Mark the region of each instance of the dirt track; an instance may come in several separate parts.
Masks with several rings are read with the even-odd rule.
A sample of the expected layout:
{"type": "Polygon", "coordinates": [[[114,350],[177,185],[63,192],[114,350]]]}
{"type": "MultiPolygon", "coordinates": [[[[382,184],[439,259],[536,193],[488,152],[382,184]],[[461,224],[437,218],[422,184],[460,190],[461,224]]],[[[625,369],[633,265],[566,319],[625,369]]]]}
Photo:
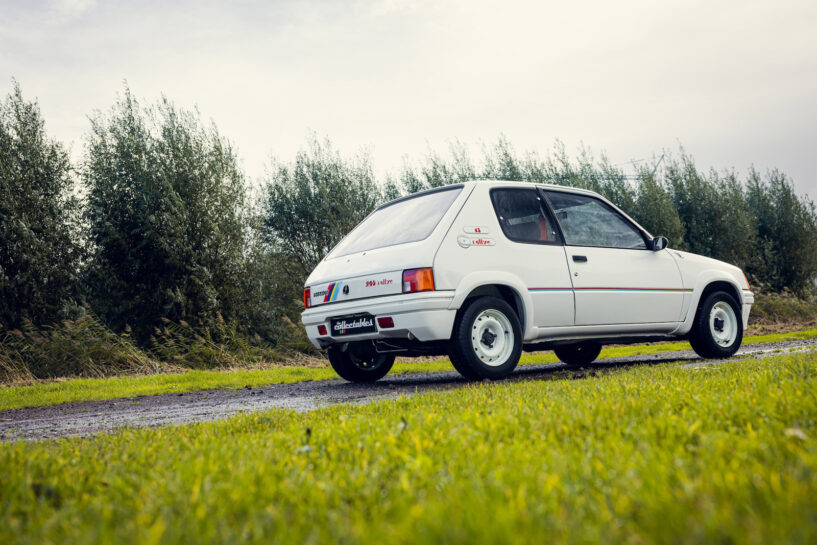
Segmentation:
{"type": "MultiPolygon", "coordinates": [[[[337,380],[304,382],[234,390],[213,390],[65,404],[56,406],[0,411],[0,439],[7,440],[52,438],[76,435],[83,436],[129,426],[152,426],[214,420],[228,417],[242,411],[260,411],[277,408],[305,411],[336,403],[362,403],[426,390],[456,388],[467,384],[455,371],[448,372],[390,375],[375,384],[357,385],[337,380]]],[[[700,360],[691,350],[622,358],[602,359],[584,369],[572,370],[561,364],[550,364],[521,366],[508,380],[553,380],[583,377],[589,372],[641,364],[690,361],[696,365],[721,363],[728,360],[700,360]]],[[[780,349],[808,349],[817,347],[817,339],[810,340],[760,344],[743,347],[732,360],[753,355],[772,355],[780,349]]]]}

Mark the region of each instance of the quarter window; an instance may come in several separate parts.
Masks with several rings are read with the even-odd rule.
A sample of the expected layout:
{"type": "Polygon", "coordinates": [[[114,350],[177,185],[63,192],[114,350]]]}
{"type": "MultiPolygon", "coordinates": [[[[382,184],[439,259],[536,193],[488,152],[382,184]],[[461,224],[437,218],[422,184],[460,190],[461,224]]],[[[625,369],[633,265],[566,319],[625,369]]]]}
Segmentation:
{"type": "Polygon", "coordinates": [[[504,235],[511,240],[519,242],[549,244],[561,244],[561,240],[552,223],[545,212],[544,205],[539,194],[535,189],[509,188],[505,189],[496,189],[491,192],[491,199],[504,235]]]}
{"type": "Polygon", "coordinates": [[[568,245],[618,248],[629,249],[646,249],[646,244],[642,235],[634,226],[608,205],[594,198],[582,195],[552,191],[546,193],[568,245]]]}

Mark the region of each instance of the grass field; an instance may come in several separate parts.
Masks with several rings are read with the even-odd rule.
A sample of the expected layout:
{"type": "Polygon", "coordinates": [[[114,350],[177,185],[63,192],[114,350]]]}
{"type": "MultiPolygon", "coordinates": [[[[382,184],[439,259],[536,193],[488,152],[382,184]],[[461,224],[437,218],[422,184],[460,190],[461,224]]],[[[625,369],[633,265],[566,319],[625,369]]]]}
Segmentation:
{"type": "Polygon", "coordinates": [[[435,392],[363,406],[337,406],[304,414],[282,411],[245,415],[218,422],[152,429],[136,429],[90,438],[0,445],[0,543],[281,543],[599,543],[817,543],[817,354],[809,353],[691,368],[671,364],[636,367],[579,380],[479,383],[448,392],[435,392]]]}
{"type": "MultiPolygon", "coordinates": [[[[180,373],[128,376],[97,379],[73,379],[61,381],[50,381],[27,385],[0,387],[0,410],[50,405],[75,401],[102,400],[167,393],[173,393],[218,388],[235,388],[337,378],[333,370],[327,366],[321,367],[280,366],[253,370],[216,370],[202,371],[196,370],[180,373]]],[[[623,357],[646,354],[685,350],[690,349],[689,343],[684,342],[608,347],[602,351],[600,358],[623,357]]],[[[768,342],[817,338],[817,329],[796,332],[745,337],[743,343],[747,345],[768,342]]],[[[391,373],[447,371],[452,370],[451,363],[445,360],[396,364],[391,373]]],[[[520,365],[558,362],[552,352],[531,354],[523,354],[520,365]]]]}

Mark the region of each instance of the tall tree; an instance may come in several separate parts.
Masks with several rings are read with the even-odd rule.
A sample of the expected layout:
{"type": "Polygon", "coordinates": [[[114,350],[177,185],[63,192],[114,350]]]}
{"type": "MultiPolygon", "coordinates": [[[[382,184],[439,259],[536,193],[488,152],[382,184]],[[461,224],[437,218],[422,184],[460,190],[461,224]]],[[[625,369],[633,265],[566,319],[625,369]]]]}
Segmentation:
{"type": "Polygon", "coordinates": [[[483,172],[482,176],[487,179],[505,180],[512,181],[520,181],[524,179],[523,166],[519,159],[513,146],[510,142],[504,135],[500,135],[495,144],[490,148],[484,148],[483,165],[483,172]]]}
{"type": "Polygon", "coordinates": [[[750,274],[767,284],[776,291],[787,289],[802,294],[814,287],[814,281],[817,276],[817,214],[813,202],[805,198],[798,198],[789,179],[781,172],[773,170],[763,179],[757,170],[751,169],[746,187],[746,197],[757,226],[757,236],[753,250],[753,258],[747,268],[750,274]]]}
{"type": "MultiPolygon", "coordinates": [[[[467,149],[459,140],[449,144],[449,155],[447,156],[430,150],[420,162],[414,164],[406,162],[403,166],[398,179],[405,193],[412,193],[423,190],[450,184],[463,182],[477,178],[476,170],[471,160],[467,149]]],[[[386,193],[391,194],[391,186],[387,184],[386,193]]]]}
{"type": "Polygon", "coordinates": [[[678,159],[670,158],[667,162],[667,177],[673,201],[684,227],[686,244],[692,252],[723,260],[744,268],[749,261],[755,238],[755,228],[752,214],[743,194],[741,185],[733,173],[719,174],[713,170],[706,174],[699,171],[690,156],[684,154],[678,159]]]}
{"type": "Polygon", "coordinates": [[[25,102],[19,85],[14,81],[12,91],[0,105],[0,324],[8,328],[18,326],[25,318],[37,323],[48,323],[65,316],[76,295],[78,267],[82,249],[77,237],[78,203],[75,194],[68,154],[61,144],[48,138],[37,102],[25,102]]]}
{"type": "Polygon", "coordinates": [[[647,167],[639,169],[638,176],[639,182],[637,190],[637,196],[633,208],[630,212],[633,218],[652,234],[666,236],[669,240],[672,247],[678,249],[686,249],[683,226],[677,210],[673,204],[670,193],[662,183],[656,179],[652,169],[647,167]]]}
{"type": "Polygon", "coordinates": [[[313,136],[305,149],[298,152],[293,163],[274,163],[267,178],[263,226],[264,238],[272,250],[288,258],[286,262],[295,265],[289,274],[300,284],[315,266],[333,247],[383,200],[382,191],[375,181],[371,164],[367,155],[345,160],[334,148],[328,140],[321,141],[313,136]]]}
{"type": "Polygon", "coordinates": [[[237,314],[244,255],[245,226],[244,217],[245,182],[233,149],[213,125],[204,125],[196,112],[180,110],[165,99],[144,111],[127,88],[107,115],[97,114],[92,120],[83,175],[88,188],[88,204],[85,214],[94,247],[93,259],[88,272],[88,289],[94,307],[114,329],[120,330],[130,324],[140,342],[145,342],[161,319],[185,320],[196,326],[209,326],[221,316],[230,320],[237,314]]]}

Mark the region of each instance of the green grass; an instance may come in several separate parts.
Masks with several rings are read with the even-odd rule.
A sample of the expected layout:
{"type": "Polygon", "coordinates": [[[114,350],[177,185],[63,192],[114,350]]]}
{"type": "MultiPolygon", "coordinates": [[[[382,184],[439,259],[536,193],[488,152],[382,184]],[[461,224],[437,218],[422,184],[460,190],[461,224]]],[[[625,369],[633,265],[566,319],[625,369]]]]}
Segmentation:
{"type": "Polygon", "coordinates": [[[817,543],[817,355],[812,352],[689,369],[678,365],[640,366],[579,380],[478,383],[453,391],[428,393],[364,406],[343,405],[302,414],[285,411],[249,414],[218,422],[149,429],[133,429],[91,438],[0,445],[0,543],[408,543],[817,543]]]}
{"type": "MultiPolygon", "coordinates": [[[[216,370],[193,370],[182,373],[128,376],[107,378],[75,379],[47,382],[30,385],[0,387],[0,410],[51,405],[69,402],[112,399],[145,395],[152,395],[220,388],[226,389],[314,380],[326,380],[338,377],[330,367],[310,367],[284,366],[257,370],[220,371],[216,370]]],[[[623,357],[655,353],[685,350],[691,348],[687,342],[676,342],[645,345],[620,346],[603,349],[600,358],[623,357]]],[[[427,362],[407,363],[397,363],[391,373],[433,372],[453,370],[447,359],[427,362]]],[[[743,340],[744,344],[816,338],[817,328],[798,332],[747,337],[743,340]]],[[[520,365],[551,363],[559,361],[551,352],[531,354],[523,354],[520,365]]]]}

